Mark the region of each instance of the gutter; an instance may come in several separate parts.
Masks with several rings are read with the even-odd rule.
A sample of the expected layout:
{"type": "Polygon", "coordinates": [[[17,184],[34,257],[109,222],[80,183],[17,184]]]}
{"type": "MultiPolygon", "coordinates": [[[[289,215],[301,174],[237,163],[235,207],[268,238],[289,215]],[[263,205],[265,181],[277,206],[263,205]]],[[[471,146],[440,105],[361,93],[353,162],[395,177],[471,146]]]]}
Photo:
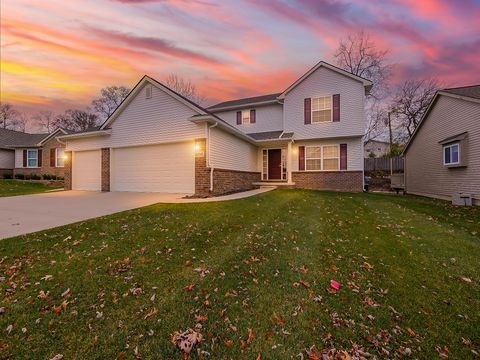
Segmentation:
{"type": "Polygon", "coordinates": [[[209,189],[211,193],[213,190],[213,178],[214,168],[215,167],[211,166],[210,159],[210,130],[218,126],[218,122],[214,122],[216,123],[208,127],[207,138],[207,165],[210,169],[210,187],[209,189]]]}
{"type": "Polygon", "coordinates": [[[58,140],[83,138],[92,137],[102,136],[106,136],[111,134],[111,129],[107,129],[109,130],[102,130],[86,132],[73,134],[70,134],[57,137],[58,140]]]}

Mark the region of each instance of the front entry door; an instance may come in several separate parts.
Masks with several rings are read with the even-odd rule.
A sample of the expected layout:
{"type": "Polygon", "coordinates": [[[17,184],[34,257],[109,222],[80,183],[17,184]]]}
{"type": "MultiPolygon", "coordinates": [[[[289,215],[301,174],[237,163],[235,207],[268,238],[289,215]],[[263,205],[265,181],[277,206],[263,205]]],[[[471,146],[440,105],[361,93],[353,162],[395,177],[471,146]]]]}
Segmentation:
{"type": "Polygon", "coordinates": [[[281,149],[269,149],[268,152],[268,179],[271,180],[281,180],[282,169],[281,166],[282,166],[281,161],[281,149]]]}

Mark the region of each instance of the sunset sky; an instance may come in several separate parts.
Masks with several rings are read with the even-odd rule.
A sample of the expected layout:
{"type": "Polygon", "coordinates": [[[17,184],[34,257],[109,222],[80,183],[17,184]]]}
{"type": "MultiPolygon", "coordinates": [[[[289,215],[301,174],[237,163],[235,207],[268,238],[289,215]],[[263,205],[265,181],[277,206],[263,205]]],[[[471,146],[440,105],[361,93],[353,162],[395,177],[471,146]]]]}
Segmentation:
{"type": "Polygon", "coordinates": [[[191,79],[210,102],[281,91],[319,60],[332,61],[332,53],[341,37],[365,29],[380,47],[391,49],[390,59],[395,65],[393,82],[397,83],[408,77],[435,76],[451,87],[480,83],[480,0],[392,0],[388,1],[306,0],[275,1],[271,0],[217,1],[157,0],[1,0],[1,99],[29,113],[45,110],[61,111],[74,107],[86,107],[103,86],[117,84],[132,87],[145,73],[161,81],[171,72],[191,79]]]}

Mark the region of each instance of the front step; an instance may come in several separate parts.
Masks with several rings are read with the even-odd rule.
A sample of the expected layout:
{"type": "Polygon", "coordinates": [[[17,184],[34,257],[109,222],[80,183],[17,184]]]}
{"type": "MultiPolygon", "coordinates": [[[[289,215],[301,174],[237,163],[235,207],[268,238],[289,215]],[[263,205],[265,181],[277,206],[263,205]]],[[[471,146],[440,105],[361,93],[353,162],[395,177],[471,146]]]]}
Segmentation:
{"type": "Polygon", "coordinates": [[[261,182],[257,182],[253,183],[254,186],[258,186],[261,188],[287,188],[292,187],[296,184],[293,182],[273,181],[259,181],[261,182]]]}

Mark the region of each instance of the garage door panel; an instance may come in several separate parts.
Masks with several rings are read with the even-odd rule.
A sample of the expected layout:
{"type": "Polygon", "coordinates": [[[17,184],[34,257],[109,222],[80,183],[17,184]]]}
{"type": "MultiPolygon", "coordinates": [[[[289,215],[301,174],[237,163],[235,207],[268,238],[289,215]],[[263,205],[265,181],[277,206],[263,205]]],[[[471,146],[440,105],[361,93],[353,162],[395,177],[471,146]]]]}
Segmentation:
{"type": "Polygon", "coordinates": [[[158,192],[175,193],[194,193],[194,142],[185,142],[181,143],[146,146],[112,149],[112,156],[111,170],[112,178],[112,191],[120,191],[158,192]]]}
{"type": "Polygon", "coordinates": [[[88,151],[72,152],[72,189],[75,190],[101,191],[101,150],[94,150],[92,151],[88,151]]]}

